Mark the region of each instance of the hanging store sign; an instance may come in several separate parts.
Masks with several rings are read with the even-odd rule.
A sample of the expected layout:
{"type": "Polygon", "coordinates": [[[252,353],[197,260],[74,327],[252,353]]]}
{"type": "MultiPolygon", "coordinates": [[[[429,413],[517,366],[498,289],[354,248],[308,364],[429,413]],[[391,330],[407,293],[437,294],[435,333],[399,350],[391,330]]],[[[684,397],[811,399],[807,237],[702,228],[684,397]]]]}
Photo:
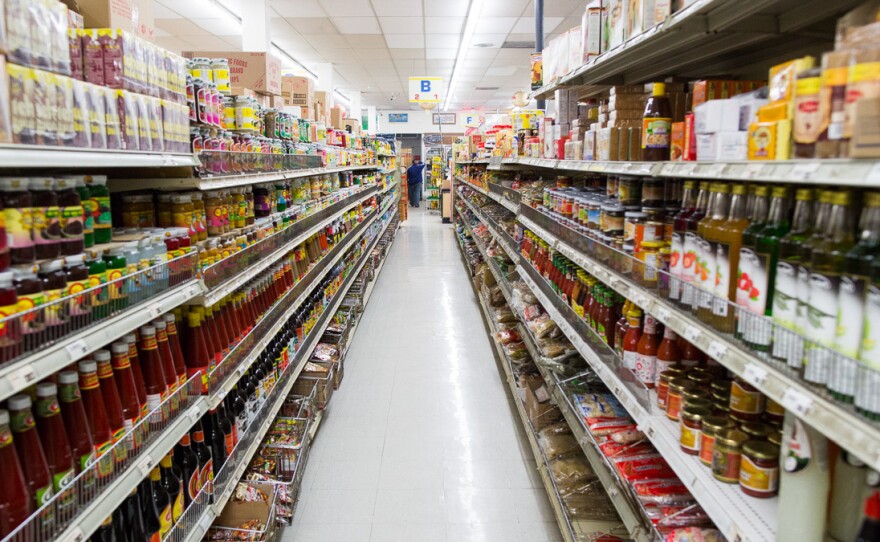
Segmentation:
{"type": "Polygon", "coordinates": [[[410,103],[441,103],[445,98],[445,89],[443,83],[443,78],[439,77],[409,77],[409,90],[408,97],[410,103]]]}

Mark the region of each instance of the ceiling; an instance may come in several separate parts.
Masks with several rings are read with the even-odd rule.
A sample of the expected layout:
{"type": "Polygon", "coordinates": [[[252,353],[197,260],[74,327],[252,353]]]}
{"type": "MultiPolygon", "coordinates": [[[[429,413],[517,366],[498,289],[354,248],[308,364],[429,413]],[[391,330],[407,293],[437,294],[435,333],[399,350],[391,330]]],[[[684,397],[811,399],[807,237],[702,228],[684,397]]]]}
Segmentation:
{"type": "MultiPolygon", "coordinates": [[[[419,109],[407,102],[408,77],[413,76],[441,76],[448,82],[452,75],[470,0],[270,0],[271,40],[311,70],[316,64],[333,63],[334,86],[341,91],[362,91],[362,106],[372,105],[380,109],[419,109]]],[[[529,56],[533,49],[501,48],[505,41],[534,41],[534,6],[532,0],[484,0],[470,49],[465,57],[460,79],[449,110],[509,108],[515,91],[528,89],[530,81],[529,56]]],[[[241,50],[240,26],[205,0],[155,0],[156,42],[169,50],[241,50]],[[217,17],[205,18],[206,13],[217,17]]],[[[544,3],[544,28],[547,41],[580,23],[585,0],[550,0],[544,3]]],[[[239,14],[246,0],[221,0],[233,12],[239,14]]]]}

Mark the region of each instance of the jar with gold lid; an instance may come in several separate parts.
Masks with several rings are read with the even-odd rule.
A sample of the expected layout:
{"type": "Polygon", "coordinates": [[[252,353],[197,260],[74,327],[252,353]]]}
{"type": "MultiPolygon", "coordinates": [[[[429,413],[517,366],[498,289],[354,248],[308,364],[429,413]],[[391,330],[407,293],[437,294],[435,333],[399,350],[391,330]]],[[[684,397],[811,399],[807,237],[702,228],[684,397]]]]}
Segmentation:
{"type": "Polygon", "coordinates": [[[727,429],[733,428],[734,424],[728,417],[715,415],[703,418],[699,457],[701,462],[706,466],[711,467],[715,440],[717,434],[727,429]]]}
{"type": "Polygon", "coordinates": [[[721,482],[735,484],[739,482],[739,475],[742,453],[742,445],[748,440],[748,436],[740,430],[731,428],[732,429],[725,429],[716,434],[712,458],[712,468],[713,476],[721,482]]]}
{"type": "Polygon", "coordinates": [[[780,447],[769,442],[750,440],[742,444],[742,456],[739,477],[739,484],[741,489],[745,494],[757,498],[769,498],[777,495],[779,482],[779,461],[780,447]]]}
{"type": "Polygon", "coordinates": [[[680,424],[680,447],[683,452],[690,455],[698,455],[700,451],[702,426],[704,418],[711,416],[712,412],[710,408],[691,405],[687,405],[682,408],[680,424]]]}

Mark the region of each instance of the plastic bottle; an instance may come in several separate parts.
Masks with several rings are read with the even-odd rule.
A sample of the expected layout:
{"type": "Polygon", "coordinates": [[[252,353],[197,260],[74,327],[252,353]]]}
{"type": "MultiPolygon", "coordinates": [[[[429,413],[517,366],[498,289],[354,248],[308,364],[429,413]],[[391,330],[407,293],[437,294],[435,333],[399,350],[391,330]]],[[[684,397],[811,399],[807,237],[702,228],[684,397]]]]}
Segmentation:
{"type": "Polygon", "coordinates": [[[779,495],[777,540],[804,542],[823,542],[825,533],[828,496],[830,484],[828,462],[828,443],[826,438],[811,427],[805,424],[790,412],[786,412],[784,420],[782,446],[780,457],[780,491],[779,495]]]}
{"type": "Polygon", "coordinates": [[[669,160],[670,156],[672,108],[669,99],[666,95],[665,83],[653,82],[652,95],[647,100],[643,116],[642,135],[642,160],[651,161],[664,161],[669,160]]]}
{"type": "MultiPolygon", "coordinates": [[[[114,445],[120,443],[126,436],[131,427],[127,426],[120,397],[112,367],[112,356],[110,351],[102,349],[94,352],[93,357],[97,366],[98,379],[108,422],[112,431],[114,445]]],[[[114,451],[117,463],[121,464],[126,460],[128,452],[128,446],[124,443],[115,446],[114,451]]]]}
{"type": "Polygon", "coordinates": [[[10,419],[10,426],[13,436],[13,440],[22,468],[30,499],[34,509],[40,508],[52,498],[54,492],[51,474],[36,427],[36,423],[32,411],[32,403],[30,397],[26,395],[13,395],[7,402],[10,419]]]}
{"type": "Polygon", "coordinates": [[[57,258],[60,254],[61,237],[60,212],[57,196],[54,191],[54,181],[51,177],[31,178],[30,188],[33,200],[32,216],[33,226],[33,238],[35,245],[35,256],[37,260],[57,258]]]}
{"type": "Polygon", "coordinates": [[[98,478],[104,478],[112,475],[116,457],[111,453],[107,453],[113,445],[113,431],[109,423],[97,373],[97,364],[91,360],[86,360],[78,362],[78,367],[80,378],[80,388],[83,403],[95,445],[95,454],[98,466],[98,478]]]}
{"type": "Polygon", "coordinates": [[[10,413],[5,410],[0,410],[0,478],[3,482],[0,486],[0,508],[3,512],[0,516],[0,537],[4,538],[30,516],[34,509],[34,504],[28,493],[28,489],[22,467],[15,447],[13,435],[10,429],[10,413]]]}
{"type": "Polygon", "coordinates": [[[854,542],[876,542],[880,541],[880,492],[876,492],[868,498],[865,503],[864,513],[865,517],[858,535],[854,542]]]}
{"type": "MultiPolygon", "coordinates": [[[[35,407],[37,429],[52,478],[54,492],[59,493],[72,482],[75,475],[73,456],[60,410],[57,394],[57,386],[50,382],[40,382],[36,388],[36,395],[37,399],[35,407]]],[[[66,509],[73,503],[66,499],[66,509]]]]}
{"type": "Polygon", "coordinates": [[[95,176],[86,176],[85,181],[88,186],[90,199],[89,209],[93,212],[93,221],[95,244],[104,244],[112,242],[112,220],[110,198],[109,190],[106,185],[108,177],[97,175],[95,176]]]}
{"type": "Polygon", "coordinates": [[[79,254],[85,249],[84,236],[84,225],[83,221],[84,211],[80,195],[76,189],[76,179],[64,177],[55,180],[55,185],[59,206],[61,238],[60,249],[61,255],[68,256],[79,254]]]}
{"type": "Polygon", "coordinates": [[[0,178],[0,194],[2,194],[3,218],[7,235],[10,264],[15,265],[32,264],[36,258],[33,235],[33,203],[31,194],[28,190],[31,179],[15,177],[16,178],[0,178]]]}
{"type": "Polygon", "coordinates": [[[109,295],[109,304],[113,313],[119,312],[125,310],[128,306],[129,302],[128,281],[124,280],[128,267],[126,257],[126,251],[124,247],[116,247],[106,252],[102,258],[106,265],[107,271],[107,288],[109,295]]]}

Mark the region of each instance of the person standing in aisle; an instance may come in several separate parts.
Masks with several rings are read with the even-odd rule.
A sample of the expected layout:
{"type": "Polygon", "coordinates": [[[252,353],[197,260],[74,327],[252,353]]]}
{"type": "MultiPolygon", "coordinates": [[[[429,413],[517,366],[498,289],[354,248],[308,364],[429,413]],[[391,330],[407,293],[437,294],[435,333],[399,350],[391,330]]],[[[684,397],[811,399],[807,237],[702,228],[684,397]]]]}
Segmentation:
{"type": "Polygon", "coordinates": [[[407,186],[411,208],[412,207],[420,208],[421,190],[423,179],[423,172],[426,165],[419,159],[421,158],[417,156],[410,167],[408,168],[406,173],[407,177],[407,186]]]}

